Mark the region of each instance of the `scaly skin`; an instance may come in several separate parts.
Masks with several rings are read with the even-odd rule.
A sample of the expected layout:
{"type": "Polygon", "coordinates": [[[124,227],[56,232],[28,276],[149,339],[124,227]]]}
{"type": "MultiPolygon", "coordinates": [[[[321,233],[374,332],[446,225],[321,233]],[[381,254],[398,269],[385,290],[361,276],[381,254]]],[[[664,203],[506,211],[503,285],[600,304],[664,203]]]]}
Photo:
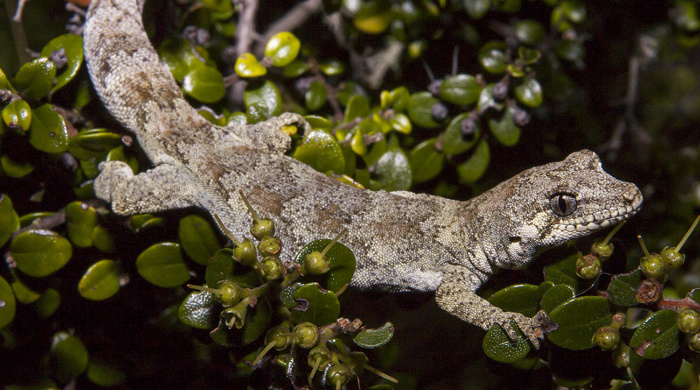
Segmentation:
{"type": "Polygon", "coordinates": [[[283,125],[297,124],[309,130],[307,122],[297,114],[287,113],[255,125],[219,127],[207,122],[185,101],[170,71],[161,63],[143,28],[140,0],[92,0],[85,29],[85,54],[91,78],[99,97],[112,115],[134,134],[155,168],[135,175],[124,162],[104,162],[94,186],[97,196],[111,203],[115,213],[126,215],[197,206],[217,215],[237,238],[246,235],[252,220],[237,192],[242,190],[260,215],[275,220],[278,235],[285,245],[285,262],[306,243],[318,238],[335,236],[343,227],[349,231],[341,241],[354,252],[359,262],[351,284],[359,288],[395,291],[436,291],[437,304],[448,312],[468,322],[486,329],[498,323],[514,338],[511,318],[537,348],[548,317],[542,311],[532,318],[496,308],[474,293],[498,268],[515,268],[527,265],[538,247],[559,245],[627,219],[639,210],[643,197],[635,185],[617,180],[603,171],[597,155],[587,149],[569,155],[565,160],[529,169],[468,201],[460,202],[434,196],[404,192],[367,191],[343,184],[283,154],[290,147],[290,138],[279,130],[283,125]]]}

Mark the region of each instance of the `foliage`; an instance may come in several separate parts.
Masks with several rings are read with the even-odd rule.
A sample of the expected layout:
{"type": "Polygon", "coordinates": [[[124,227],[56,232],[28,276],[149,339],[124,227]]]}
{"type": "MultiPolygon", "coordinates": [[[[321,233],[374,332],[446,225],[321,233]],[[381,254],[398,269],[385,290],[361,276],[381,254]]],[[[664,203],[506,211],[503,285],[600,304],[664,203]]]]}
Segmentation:
{"type": "MultiPolygon", "coordinates": [[[[698,239],[680,238],[700,208],[698,113],[700,109],[696,56],[700,26],[697,1],[679,0],[650,4],[564,0],[362,1],[323,0],[323,12],[332,28],[313,17],[292,32],[260,30],[263,41],[237,46],[241,55],[230,55],[245,13],[230,1],[147,2],[145,21],[163,60],[200,114],[217,125],[255,123],[289,110],[304,114],[314,130],[304,135],[284,128],[295,140],[290,155],[345,183],[374,190],[412,190],[465,199],[484,191],[524,167],[563,158],[568,151],[600,145],[608,172],[644,186],[644,211],[618,233],[619,239],[598,240],[586,256],[569,247],[548,252],[528,273],[502,273],[485,288],[484,295],[501,308],[532,316],[541,308],[559,325],[536,352],[524,339],[510,340],[498,326],[483,334],[439,311],[432,303],[417,309],[415,302],[345,290],[356,268],[353,254],[339,242],[318,238],[284,264],[278,258],[285,246],[258,216],[249,237],[232,237],[228,246],[206,215],[182,212],[118,217],[91,190],[101,161],[124,160],[136,173],[150,167],[135,141],[106,116],[90,88],[79,35],[59,33],[70,15],[61,10],[59,22],[44,22],[62,1],[29,2],[23,14],[24,28],[11,30],[8,16],[0,16],[0,245],[8,266],[0,268],[0,361],[0,377],[19,388],[30,383],[52,389],[70,383],[130,387],[229,387],[245,383],[253,387],[288,386],[307,383],[334,388],[377,385],[373,388],[484,388],[506,383],[526,387],[663,387],[697,387],[696,363],[700,340],[698,239]],[[651,248],[665,248],[656,255],[634,241],[636,230],[643,232],[651,248]],[[26,37],[37,56],[23,61],[26,37]],[[397,385],[374,365],[400,379],[397,385]],[[343,317],[356,312],[364,321],[343,317]],[[391,308],[397,301],[410,308],[391,308]]],[[[271,26],[290,9],[271,0],[256,25],[271,26]]]]}

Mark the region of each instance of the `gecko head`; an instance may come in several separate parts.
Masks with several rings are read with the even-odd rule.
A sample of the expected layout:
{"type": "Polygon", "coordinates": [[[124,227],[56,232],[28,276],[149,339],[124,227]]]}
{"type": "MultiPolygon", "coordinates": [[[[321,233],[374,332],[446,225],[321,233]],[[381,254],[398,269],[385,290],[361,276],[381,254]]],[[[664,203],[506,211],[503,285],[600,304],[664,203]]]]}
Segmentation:
{"type": "Polygon", "coordinates": [[[634,184],[618,180],[604,171],[599,157],[589,149],[570,154],[564,161],[552,163],[524,171],[490,191],[503,207],[498,217],[504,219],[501,226],[507,226],[506,230],[499,233],[508,256],[499,256],[506,263],[498,265],[517,268],[528,262],[537,248],[562,244],[572,239],[588,235],[597,231],[616,224],[636,214],[642,205],[642,194],[634,184]]]}

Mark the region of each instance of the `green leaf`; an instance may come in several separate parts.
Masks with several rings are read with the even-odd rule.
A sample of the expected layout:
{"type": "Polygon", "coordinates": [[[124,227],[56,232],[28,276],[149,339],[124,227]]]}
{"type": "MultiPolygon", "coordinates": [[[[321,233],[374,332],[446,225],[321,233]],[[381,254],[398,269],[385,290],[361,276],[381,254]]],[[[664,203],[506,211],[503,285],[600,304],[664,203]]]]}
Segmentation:
{"type": "Polygon", "coordinates": [[[544,270],[545,280],[553,282],[555,285],[560,284],[565,284],[571,286],[575,289],[578,287],[579,279],[576,273],[576,261],[578,257],[578,254],[573,254],[554,264],[547,266],[544,270]]]}
{"type": "Polygon", "coordinates": [[[402,112],[406,110],[410,97],[410,92],[405,86],[401,86],[396,88],[391,91],[384,91],[380,94],[381,104],[381,108],[389,108],[393,107],[396,112],[402,112]]]}
{"type": "Polygon", "coordinates": [[[37,108],[33,109],[33,118],[29,130],[29,141],[32,146],[41,151],[48,153],[61,153],[68,150],[69,143],[68,130],[63,118],[58,112],[54,111],[50,104],[45,104],[37,108]]]}
{"type": "Polygon", "coordinates": [[[345,163],[342,149],[333,136],[321,129],[312,131],[306,135],[293,154],[294,158],[309,165],[319,172],[333,171],[337,173],[342,173],[344,169],[345,163]]]}
{"type": "Polygon", "coordinates": [[[38,100],[47,95],[54,85],[54,79],[56,75],[56,68],[54,63],[49,59],[45,57],[40,57],[29,63],[24,64],[19,70],[13,82],[13,84],[17,89],[22,97],[32,100],[38,100]]]}
{"type": "Polygon", "coordinates": [[[512,363],[521,359],[527,355],[531,349],[529,341],[515,325],[514,328],[519,337],[516,341],[511,340],[506,332],[500,326],[495,325],[488,330],[482,342],[482,347],[486,355],[493,360],[504,363],[512,363]]]}
{"type": "Polygon", "coordinates": [[[309,124],[313,129],[322,129],[329,130],[333,127],[333,123],[329,120],[323,117],[314,115],[307,115],[303,117],[309,124]]]}
{"type": "Polygon", "coordinates": [[[70,139],[69,151],[78,159],[84,159],[95,158],[102,159],[110,151],[122,145],[122,135],[116,133],[110,132],[105,129],[92,129],[79,132],[79,133],[70,139]]]}
{"type": "Polygon", "coordinates": [[[353,337],[353,341],[359,346],[363,348],[372,349],[380,347],[386,344],[392,339],[394,332],[394,325],[390,322],[388,322],[380,328],[374,329],[369,329],[363,328],[353,337]]]}
{"type": "Polygon", "coordinates": [[[440,87],[440,97],[446,101],[461,106],[465,106],[473,104],[477,101],[483,87],[474,76],[466,74],[457,74],[457,75],[446,77],[440,87]]]}
{"type": "Polygon", "coordinates": [[[136,261],[136,266],[139,273],[144,279],[157,286],[166,288],[179,286],[187,281],[190,277],[187,267],[184,262],[179,243],[163,242],[151,246],[139,255],[136,261]]]}
{"type": "Polygon", "coordinates": [[[182,86],[184,93],[203,103],[215,103],[222,99],[225,93],[225,88],[223,82],[223,77],[217,69],[207,66],[203,66],[191,70],[183,77],[182,86]]]}
{"type": "Polygon", "coordinates": [[[59,292],[54,289],[50,288],[43,292],[39,298],[33,304],[34,309],[37,313],[40,318],[45,319],[49,317],[54,314],[59,307],[61,302],[61,297],[59,292]]]}
{"type": "Polygon", "coordinates": [[[467,13],[472,19],[479,19],[483,17],[488,11],[491,5],[491,0],[463,0],[464,6],[467,13]]]}
{"type": "Polygon", "coordinates": [[[125,383],[126,376],[123,372],[112,366],[107,364],[90,361],[88,365],[86,376],[92,382],[102,387],[114,386],[125,383]]]}
{"type": "Polygon", "coordinates": [[[326,104],[327,98],[327,91],[322,82],[317,80],[311,83],[310,89],[305,93],[305,102],[306,108],[312,111],[318,110],[326,104]]]}
{"type": "Polygon", "coordinates": [[[18,301],[25,304],[30,304],[34,302],[40,298],[41,294],[37,292],[32,290],[27,286],[17,277],[16,273],[13,273],[13,280],[11,284],[15,296],[18,301]]]}
{"type": "Polygon", "coordinates": [[[195,69],[206,66],[202,60],[207,61],[209,57],[208,52],[198,45],[193,51],[190,42],[184,39],[165,39],[159,46],[157,51],[162,60],[166,64],[177,81],[181,82],[187,73],[195,69]]]}
{"type": "Polygon", "coordinates": [[[228,248],[218,250],[209,261],[205,273],[205,280],[207,285],[211,288],[219,288],[220,281],[228,280],[238,284],[244,288],[254,288],[260,284],[259,276],[253,268],[247,267],[237,262],[233,258],[233,251],[228,248]]]}
{"type": "Polygon", "coordinates": [[[344,63],[338,60],[334,59],[330,59],[323,62],[319,64],[319,70],[327,76],[338,76],[344,73],[345,69],[344,63]]]}
{"type": "Polygon", "coordinates": [[[75,246],[86,248],[92,246],[93,233],[98,223],[96,210],[87,204],[79,201],[75,201],[66,206],[66,219],[68,232],[68,236],[75,246]]]}
{"type": "Polygon", "coordinates": [[[238,58],[235,64],[235,70],[236,74],[242,78],[251,78],[263,76],[267,74],[267,69],[263,65],[259,63],[257,59],[253,54],[249,53],[242,53],[238,58]]]}
{"type": "Polygon", "coordinates": [[[17,93],[17,92],[10,83],[5,73],[0,68],[0,89],[7,89],[13,92],[13,93],[17,93]]]}
{"type": "Polygon", "coordinates": [[[519,284],[510,286],[500,290],[493,294],[488,300],[492,304],[508,312],[517,312],[529,317],[533,317],[539,310],[539,303],[541,296],[538,286],[530,284],[519,284]]]}
{"type": "Polygon", "coordinates": [[[92,239],[93,246],[97,249],[102,252],[109,253],[114,253],[116,250],[114,239],[111,234],[109,230],[99,225],[93,230],[92,239]]]}
{"type": "MultiPolygon", "coordinates": [[[[350,283],[356,267],[356,259],[351,250],[341,243],[342,237],[328,251],[325,256],[330,262],[330,267],[329,271],[322,275],[316,276],[304,276],[307,278],[315,281],[325,288],[334,292],[338,292],[350,283]]],[[[320,239],[311,242],[302,248],[295,256],[294,261],[299,264],[303,264],[307,255],[315,251],[322,252],[325,248],[332,240],[328,239],[320,239]]]]}
{"type": "Polygon", "coordinates": [[[269,57],[272,61],[272,64],[277,67],[282,67],[287,65],[294,61],[298,55],[301,46],[298,38],[293,34],[289,32],[279,32],[271,37],[268,41],[265,48],[265,55],[269,57]]]}
{"type": "Polygon", "coordinates": [[[661,359],[669,356],[676,352],[679,348],[679,332],[677,324],[678,313],[671,310],[661,310],[648,317],[635,331],[630,341],[630,347],[635,350],[637,354],[647,359],[661,359]]]}
{"type": "Polygon", "coordinates": [[[479,179],[485,172],[488,167],[490,160],[490,152],[488,144],[483,138],[479,143],[471,157],[467,161],[457,166],[457,170],[461,183],[472,183],[479,179]]]}
{"type": "Polygon", "coordinates": [[[250,123],[256,123],[267,118],[280,115],[282,111],[282,101],[280,93],[276,86],[271,82],[267,80],[256,88],[248,89],[244,92],[244,102],[247,109],[247,113],[250,123]]]}
{"type": "Polygon", "coordinates": [[[398,147],[392,147],[383,154],[377,162],[375,172],[377,176],[377,180],[385,191],[399,191],[408,190],[411,186],[413,174],[411,168],[408,158],[403,150],[398,147]]]}
{"type": "Polygon", "coordinates": [[[544,27],[538,22],[534,20],[527,19],[525,20],[521,20],[516,22],[513,27],[513,32],[516,38],[522,42],[529,45],[535,45],[541,42],[544,38],[546,33],[544,27]]]}
{"type": "Polygon", "coordinates": [[[183,249],[187,255],[199,264],[206,265],[211,257],[221,248],[219,241],[215,232],[207,220],[195,214],[191,214],[181,219],[179,225],[179,238],[183,249]]]}
{"type": "Polygon", "coordinates": [[[531,107],[538,107],[542,104],[543,98],[543,94],[542,89],[538,81],[533,78],[527,78],[523,83],[515,88],[515,94],[518,100],[525,105],[531,107]]]}
{"type": "Polygon", "coordinates": [[[117,293],[120,288],[120,266],[118,262],[104,259],[95,263],[86,270],[78,284],[78,291],[84,298],[96,301],[107,299],[117,293]]]}
{"type": "Polygon", "coordinates": [[[355,15],[353,19],[353,23],[358,30],[368,34],[380,34],[386,30],[394,19],[394,13],[392,12],[391,5],[388,1],[376,0],[373,1],[363,2],[355,15]]]}
{"type": "Polygon", "coordinates": [[[220,20],[224,20],[229,19],[233,15],[235,11],[233,5],[234,4],[227,0],[202,0],[203,5],[209,10],[214,18],[220,20]]]}
{"type": "Polygon", "coordinates": [[[70,259],[72,255],[72,248],[70,242],[65,238],[52,231],[46,230],[29,230],[21,233],[10,243],[10,254],[17,265],[18,269],[29,276],[38,277],[44,277],[57,271],[63,267],[70,259]]]}
{"type": "Polygon", "coordinates": [[[12,178],[21,178],[28,175],[34,171],[34,167],[29,163],[22,164],[14,161],[10,159],[9,155],[2,155],[0,158],[0,164],[3,173],[12,178]]]}
{"type": "Polygon", "coordinates": [[[178,311],[178,318],[185,324],[195,328],[208,330],[212,329],[217,322],[220,309],[218,307],[216,298],[214,294],[204,291],[195,291],[190,293],[180,305],[178,311]]]}
{"type": "Polygon", "coordinates": [[[512,108],[508,108],[504,113],[500,121],[491,118],[488,122],[489,128],[492,133],[501,144],[505,146],[513,146],[518,143],[521,133],[520,127],[516,126],[513,120],[514,113],[512,108]]]}
{"type": "Polygon", "coordinates": [[[346,106],[345,113],[345,117],[344,121],[347,123],[357,118],[364,118],[370,114],[369,100],[365,96],[359,95],[354,95],[349,98],[346,106]]]}
{"type": "Polygon", "coordinates": [[[612,315],[610,311],[610,305],[607,299],[603,297],[586,296],[572,299],[560,305],[549,313],[550,317],[553,322],[558,324],[558,328],[554,331],[548,334],[548,339],[555,344],[561,347],[571,350],[582,350],[590,348],[595,345],[592,338],[597,329],[610,324],[612,319],[612,315]]]}
{"type": "Polygon", "coordinates": [[[308,283],[298,289],[294,294],[294,298],[299,304],[291,310],[292,318],[296,323],[307,322],[311,322],[318,326],[326,325],[335,321],[338,317],[340,310],[340,304],[334,292],[323,290],[318,283],[308,283]]]}
{"type": "Polygon", "coordinates": [[[64,49],[67,61],[63,71],[56,76],[56,82],[51,91],[53,93],[68,83],[78,72],[82,63],[83,57],[83,40],[80,35],[70,34],[64,34],[53,39],[41,50],[41,57],[50,57],[52,52],[64,49]]]}
{"type": "Polygon", "coordinates": [[[432,138],[422,142],[413,149],[409,155],[411,169],[414,183],[420,183],[428,181],[437,176],[441,171],[443,167],[446,155],[435,148],[435,144],[439,138],[432,138]]]}
{"type": "Polygon", "coordinates": [[[476,121],[471,135],[462,135],[462,121],[469,119],[469,113],[464,113],[455,117],[446,128],[442,142],[442,150],[445,154],[452,155],[458,155],[464,153],[475,145],[479,141],[481,131],[476,121]]]}
{"type": "Polygon", "coordinates": [[[299,77],[303,74],[310,69],[309,63],[300,59],[296,59],[291,63],[285,66],[282,73],[285,78],[295,78],[299,77]]]}
{"type": "Polygon", "coordinates": [[[634,306],[639,304],[636,298],[637,290],[642,280],[642,273],[640,269],[636,269],[633,273],[618,275],[614,276],[608,287],[608,294],[612,303],[619,306],[634,306]]]}
{"type": "Polygon", "coordinates": [[[56,371],[59,381],[63,382],[76,377],[84,372],[87,368],[89,357],[87,349],[80,339],[63,331],[54,334],[52,338],[50,350],[52,364],[56,371]]]}
{"type": "Polygon", "coordinates": [[[483,113],[490,108],[493,108],[499,111],[503,109],[503,104],[496,101],[496,100],[493,94],[493,90],[494,84],[489,84],[488,86],[482,89],[479,98],[477,105],[477,109],[479,113],[483,113]]]}
{"type": "Polygon", "coordinates": [[[147,229],[151,229],[156,227],[163,226],[165,222],[163,218],[155,216],[151,214],[138,214],[140,215],[135,215],[130,218],[130,225],[133,230],[138,233],[140,231],[147,229]]]}
{"type": "Polygon", "coordinates": [[[497,74],[505,72],[507,66],[505,53],[507,49],[507,47],[505,43],[501,41],[489,41],[481,47],[478,53],[478,60],[487,72],[497,74]]]}
{"type": "Polygon", "coordinates": [[[435,104],[439,104],[441,102],[429,92],[421,92],[412,94],[408,102],[407,109],[410,120],[419,126],[426,128],[432,128],[439,127],[440,123],[436,122],[433,118],[432,113],[432,108],[435,104]]]}
{"type": "Polygon", "coordinates": [[[254,307],[248,307],[245,319],[245,324],[242,329],[237,329],[229,330],[221,318],[219,326],[210,333],[211,338],[218,344],[225,346],[244,346],[253,343],[268,330],[271,319],[272,313],[270,305],[265,299],[259,301],[254,307]]]}
{"type": "Polygon", "coordinates": [[[0,276],[0,329],[6,326],[12,322],[15,316],[16,306],[16,301],[14,293],[12,288],[5,279],[0,276]]]}
{"type": "Polygon", "coordinates": [[[16,128],[26,132],[29,128],[31,123],[31,109],[28,103],[24,100],[16,100],[8,104],[2,111],[2,119],[8,128],[16,128]]]}
{"type": "Polygon", "coordinates": [[[0,248],[8,241],[11,234],[20,228],[19,218],[13,207],[12,202],[9,196],[5,194],[0,194],[0,248]]]}
{"type": "MultiPolygon", "coordinates": [[[[553,309],[575,297],[575,293],[574,288],[568,285],[564,284],[555,285],[545,292],[540,302],[540,308],[549,314],[553,309]]],[[[544,282],[547,283],[552,283],[550,282],[544,282]]]]}

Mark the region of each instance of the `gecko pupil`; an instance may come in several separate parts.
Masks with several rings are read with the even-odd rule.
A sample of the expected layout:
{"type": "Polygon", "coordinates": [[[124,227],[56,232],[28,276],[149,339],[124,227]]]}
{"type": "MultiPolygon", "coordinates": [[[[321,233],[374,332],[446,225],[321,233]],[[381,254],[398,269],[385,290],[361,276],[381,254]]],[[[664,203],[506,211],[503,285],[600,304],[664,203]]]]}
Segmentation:
{"type": "Polygon", "coordinates": [[[550,207],[555,214],[559,216],[563,217],[571,215],[575,211],[577,207],[577,203],[575,197],[569,194],[560,193],[553,195],[550,199],[550,207]]]}

